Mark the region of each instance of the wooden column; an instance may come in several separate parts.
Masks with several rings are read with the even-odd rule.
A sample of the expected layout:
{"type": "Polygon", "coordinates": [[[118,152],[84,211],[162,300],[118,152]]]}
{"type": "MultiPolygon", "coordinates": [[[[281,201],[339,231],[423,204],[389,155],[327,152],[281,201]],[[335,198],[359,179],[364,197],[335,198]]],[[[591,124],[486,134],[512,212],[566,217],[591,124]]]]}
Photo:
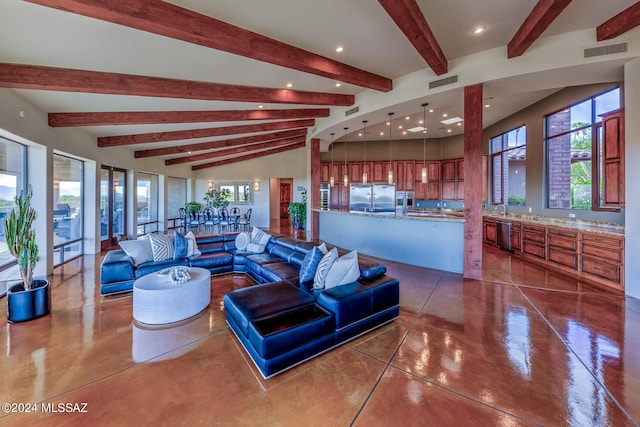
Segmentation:
{"type": "Polygon", "coordinates": [[[482,280],[482,181],[482,138],[483,130],[482,126],[483,106],[483,84],[477,84],[465,87],[464,92],[464,116],[465,120],[464,141],[464,170],[465,182],[464,213],[466,221],[464,228],[464,252],[463,275],[466,278],[482,280]]]}
{"type": "MultiPolygon", "coordinates": [[[[320,139],[316,138],[311,138],[311,188],[308,197],[312,209],[320,209],[320,185],[321,175],[320,152],[320,139]]],[[[310,221],[308,230],[310,240],[319,239],[319,212],[315,211],[311,211],[309,217],[310,221]]]]}

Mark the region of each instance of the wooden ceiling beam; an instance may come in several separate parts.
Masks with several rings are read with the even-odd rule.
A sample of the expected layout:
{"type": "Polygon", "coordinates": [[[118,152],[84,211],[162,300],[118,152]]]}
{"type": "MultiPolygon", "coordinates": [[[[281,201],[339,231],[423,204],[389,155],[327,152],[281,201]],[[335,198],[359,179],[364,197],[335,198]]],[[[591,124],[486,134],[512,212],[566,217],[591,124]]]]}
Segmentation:
{"type": "Polygon", "coordinates": [[[162,111],[140,112],[82,112],[60,113],[48,113],[49,126],[57,127],[102,126],[125,125],[158,124],[190,123],[222,122],[260,120],[281,120],[328,117],[330,113],[330,108],[315,108],[307,109],[297,108],[299,109],[257,110],[230,110],[208,111],[162,111]]]}
{"type": "Polygon", "coordinates": [[[160,0],[140,0],[136,1],[110,0],[26,0],[33,3],[101,20],[219,50],[239,55],[256,60],[364,87],[386,92],[392,90],[392,80],[339,62],[210,17],[160,0]]]}
{"type": "Polygon", "coordinates": [[[216,127],[215,128],[195,129],[139,134],[123,135],[107,137],[98,137],[98,147],[108,147],[170,141],[221,136],[270,131],[311,127],[315,125],[315,119],[306,119],[304,120],[296,120],[245,125],[216,127]]]}
{"type": "Polygon", "coordinates": [[[305,136],[298,136],[300,137],[282,139],[246,145],[238,147],[230,148],[212,152],[193,155],[165,160],[165,165],[169,166],[177,164],[187,163],[232,155],[242,153],[270,148],[280,147],[294,143],[304,142],[306,138],[305,136]]]}
{"type": "Polygon", "coordinates": [[[306,141],[281,147],[271,149],[236,157],[192,166],[192,171],[215,167],[239,162],[267,156],[300,148],[304,148],[306,145],[306,141]]]}
{"type": "Polygon", "coordinates": [[[528,49],[571,2],[571,0],[539,0],[507,46],[508,59],[520,56],[528,49]]]}
{"type": "Polygon", "coordinates": [[[304,129],[296,129],[285,131],[230,139],[190,144],[144,150],[139,150],[134,152],[134,158],[140,158],[179,154],[187,154],[190,152],[216,149],[229,147],[260,142],[265,142],[271,140],[301,136],[306,136],[308,130],[304,129]]]}
{"type": "Polygon", "coordinates": [[[596,28],[597,38],[598,41],[608,40],[616,37],[640,25],[640,2],[636,2],[636,3],[600,25],[596,28]]]}
{"type": "Polygon", "coordinates": [[[436,75],[441,75],[448,72],[448,62],[441,48],[427,22],[424,15],[415,0],[378,0],[388,14],[416,49],[436,75]]]}
{"type": "Polygon", "coordinates": [[[0,63],[0,88],[27,89],[90,93],[169,98],[242,102],[351,106],[354,102],[353,95],[265,88],[163,78],[92,71],[6,63],[0,63]]]}

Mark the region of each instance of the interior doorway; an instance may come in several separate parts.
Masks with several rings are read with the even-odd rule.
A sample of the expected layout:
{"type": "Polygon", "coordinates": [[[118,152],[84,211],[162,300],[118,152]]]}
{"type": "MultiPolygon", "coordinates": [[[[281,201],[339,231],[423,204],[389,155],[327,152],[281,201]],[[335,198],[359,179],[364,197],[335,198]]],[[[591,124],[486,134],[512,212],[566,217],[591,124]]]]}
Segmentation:
{"type": "Polygon", "coordinates": [[[288,208],[293,196],[293,178],[270,178],[270,228],[275,231],[277,231],[290,228],[291,225],[289,219],[288,208]]]}
{"type": "Polygon", "coordinates": [[[100,200],[100,223],[101,249],[105,249],[109,247],[117,244],[119,235],[124,235],[126,231],[126,170],[108,166],[102,166],[101,171],[100,200]]]}

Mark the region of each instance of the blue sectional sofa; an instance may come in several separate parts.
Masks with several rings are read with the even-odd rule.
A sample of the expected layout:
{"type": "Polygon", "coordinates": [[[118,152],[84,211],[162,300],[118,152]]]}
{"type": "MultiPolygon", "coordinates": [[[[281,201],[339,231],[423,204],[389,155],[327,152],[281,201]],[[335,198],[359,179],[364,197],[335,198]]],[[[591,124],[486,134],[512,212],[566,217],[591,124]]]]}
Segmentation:
{"type": "Polygon", "coordinates": [[[264,377],[268,378],[395,319],[399,316],[399,283],[397,279],[386,276],[386,265],[361,257],[357,260],[361,276],[353,282],[328,289],[313,290],[313,283],[301,284],[298,279],[300,267],[314,244],[285,236],[271,236],[264,252],[257,254],[237,250],[235,246],[235,234],[199,236],[195,239],[202,255],[157,263],[151,262],[134,266],[132,260],[121,250],[110,251],[104,259],[101,268],[101,294],[106,295],[131,290],[134,279],[172,265],[187,265],[208,268],[214,275],[229,272],[244,272],[260,285],[235,290],[225,295],[224,300],[227,323],[264,377]]]}

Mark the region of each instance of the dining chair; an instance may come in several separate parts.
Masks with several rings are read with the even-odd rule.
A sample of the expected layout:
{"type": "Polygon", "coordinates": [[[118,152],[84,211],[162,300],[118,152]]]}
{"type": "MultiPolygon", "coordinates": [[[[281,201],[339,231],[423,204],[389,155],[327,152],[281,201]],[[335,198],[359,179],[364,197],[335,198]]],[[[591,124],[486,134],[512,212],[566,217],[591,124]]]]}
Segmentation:
{"type": "Polygon", "coordinates": [[[230,230],[229,229],[231,224],[229,216],[229,214],[226,208],[220,208],[218,212],[219,219],[219,223],[218,225],[221,233],[225,233],[230,230]]]}
{"type": "Polygon", "coordinates": [[[239,218],[238,223],[238,228],[242,228],[242,230],[246,230],[251,227],[250,226],[250,220],[252,212],[252,208],[249,208],[245,214],[239,218]]]}
{"type": "Polygon", "coordinates": [[[212,208],[206,208],[203,210],[202,217],[202,221],[203,229],[206,234],[207,230],[208,229],[209,229],[211,234],[213,234],[214,228],[216,224],[215,221],[215,216],[212,208]]]}

